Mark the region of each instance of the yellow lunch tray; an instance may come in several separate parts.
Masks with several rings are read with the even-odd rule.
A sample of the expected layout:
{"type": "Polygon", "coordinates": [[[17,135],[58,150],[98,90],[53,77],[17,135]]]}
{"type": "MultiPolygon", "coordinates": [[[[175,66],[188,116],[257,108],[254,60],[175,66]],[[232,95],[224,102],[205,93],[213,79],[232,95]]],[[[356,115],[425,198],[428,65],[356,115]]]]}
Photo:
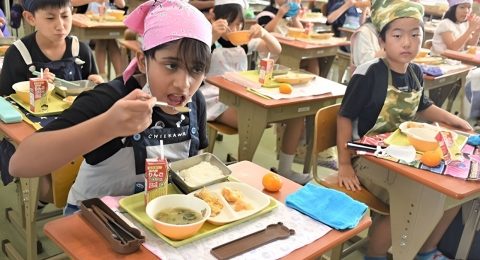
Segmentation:
{"type": "Polygon", "coordinates": [[[61,99],[56,94],[52,93],[49,98],[48,104],[48,108],[46,111],[32,112],[30,109],[30,104],[23,102],[17,94],[11,94],[10,97],[13,100],[19,105],[33,115],[37,116],[41,116],[56,115],[61,113],[71,105],[66,102],[65,102],[61,99]]]}
{"type": "MultiPolygon", "coordinates": [[[[390,136],[385,139],[384,142],[389,145],[393,145],[406,146],[410,145],[410,142],[408,140],[407,136],[400,131],[400,129],[395,130],[390,136]]],[[[457,151],[460,151],[462,147],[466,144],[468,138],[464,135],[458,134],[456,140],[454,141],[455,143],[455,148],[453,148],[457,151]]]]}
{"type": "MultiPolygon", "coordinates": [[[[179,247],[211,235],[239,224],[248,221],[271,211],[277,207],[279,202],[270,197],[270,204],[258,212],[254,214],[233,222],[218,226],[207,222],[206,221],[197,234],[189,238],[182,240],[173,240],[163,235],[155,229],[152,221],[147,215],[145,211],[144,197],[144,193],[139,193],[121,199],[119,202],[120,206],[139,222],[170,245],[174,247],[179,247]]],[[[172,184],[169,184],[168,191],[169,194],[177,194],[181,192],[172,184]]]]}
{"type": "MultiPolygon", "coordinates": [[[[239,73],[239,74],[248,79],[255,82],[258,82],[259,78],[259,76],[258,71],[254,70],[249,70],[251,71],[243,71],[239,73]]],[[[284,84],[291,85],[287,83],[285,83],[277,82],[273,80],[267,84],[263,84],[262,87],[269,88],[276,88],[280,86],[281,85],[286,85],[284,84]]],[[[293,72],[287,72],[290,73],[295,73],[293,72]]]]}

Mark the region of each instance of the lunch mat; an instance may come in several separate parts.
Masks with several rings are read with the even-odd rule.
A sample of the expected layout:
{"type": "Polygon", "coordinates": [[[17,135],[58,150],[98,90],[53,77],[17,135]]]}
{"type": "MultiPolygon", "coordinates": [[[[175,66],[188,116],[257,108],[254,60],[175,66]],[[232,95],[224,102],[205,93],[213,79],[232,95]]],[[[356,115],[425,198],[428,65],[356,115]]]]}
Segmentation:
{"type": "Polygon", "coordinates": [[[13,100],[24,109],[29,113],[33,115],[38,117],[42,116],[57,115],[61,113],[70,106],[68,103],[63,101],[60,97],[53,93],[50,94],[48,101],[48,109],[45,111],[32,112],[30,109],[30,104],[23,102],[17,94],[11,94],[10,97],[13,100]]]}
{"type": "MultiPolygon", "coordinates": [[[[434,173],[438,174],[451,176],[466,180],[473,180],[477,181],[480,180],[480,149],[465,143],[468,139],[465,135],[458,134],[455,143],[456,148],[452,149],[458,151],[461,156],[461,160],[455,160],[447,165],[443,159],[439,166],[435,167],[428,167],[420,162],[421,154],[417,152],[416,160],[410,163],[405,162],[392,157],[387,156],[382,158],[434,173]]],[[[406,136],[398,129],[392,133],[389,133],[372,136],[364,136],[359,142],[366,144],[384,146],[384,144],[389,144],[405,146],[410,145],[406,136]]]]}
{"type": "MultiPolygon", "coordinates": [[[[270,204],[258,212],[254,214],[233,222],[218,226],[211,224],[207,220],[197,234],[189,238],[182,240],[172,240],[158,232],[155,228],[151,219],[146,214],[145,210],[144,193],[139,193],[121,199],[119,202],[120,206],[130,214],[135,219],[159,237],[163,239],[165,242],[174,247],[178,247],[206,237],[239,224],[255,218],[271,211],[278,206],[278,202],[274,199],[270,197],[270,204]]],[[[168,194],[176,194],[181,193],[173,184],[169,184],[168,194]]]]}

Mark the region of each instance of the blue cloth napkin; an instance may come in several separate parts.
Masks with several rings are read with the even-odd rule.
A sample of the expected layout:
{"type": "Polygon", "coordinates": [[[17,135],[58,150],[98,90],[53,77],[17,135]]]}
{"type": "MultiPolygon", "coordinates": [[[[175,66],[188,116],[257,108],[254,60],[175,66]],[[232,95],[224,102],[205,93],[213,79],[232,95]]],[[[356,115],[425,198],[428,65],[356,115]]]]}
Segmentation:
{"type": "Polygon", "coordinates": [[[314,184],[308,183],[302,188],[288,196],[286,200],[286,205],[301,212],[302,213],[335,229],[340,230],[355,228],[367,210],[367,205],[364,204],[355,200],[343,193],[335,190],[322,187],[314,184]]]}

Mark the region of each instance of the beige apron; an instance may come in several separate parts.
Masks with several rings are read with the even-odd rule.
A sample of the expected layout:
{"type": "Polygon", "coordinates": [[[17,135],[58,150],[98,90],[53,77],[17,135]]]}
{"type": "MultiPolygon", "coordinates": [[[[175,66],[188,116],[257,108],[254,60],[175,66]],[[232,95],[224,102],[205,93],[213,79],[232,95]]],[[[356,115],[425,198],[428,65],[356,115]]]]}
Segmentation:
{"type": "MultiPolygon", "coordinates": [[[[409,121],[414,118],[418,108],[422,94],[423,88],[413,70],[409,65],[407,72],[411,74],[414,78],[418,88],[410,92],[403,92],[393,86],[392,81],[391,71],[386,60],[383,60],[388,68],[388,82],[387,93],[384,104],[375,125],[368,131],[366,135],[370,136],[383,133],[396,131],[402,122],[409,121]]],[[[353,160],[353,167],[362,185],[379,199],[388,204],[389,197],[386,189],[372,182],[369,176],[372,172],[370,165],[363,157],[358,157],[353,160]]],[[[377,167],[375,171],[384,168],[377,167]]]]}

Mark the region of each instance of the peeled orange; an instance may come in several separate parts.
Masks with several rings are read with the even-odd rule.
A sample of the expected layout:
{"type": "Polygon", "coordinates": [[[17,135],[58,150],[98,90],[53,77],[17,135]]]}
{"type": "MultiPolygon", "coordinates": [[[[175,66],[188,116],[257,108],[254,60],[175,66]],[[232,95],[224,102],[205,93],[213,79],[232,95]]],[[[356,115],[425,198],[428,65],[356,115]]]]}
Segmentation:
{"type": "Polygon", "coordinates": [[[281,189],[283,183],[281,179],[277,174],[270,172],[269,172],[265,174],[262,179],[262,184],[265,190],[272,192],[275,192],[281,189]]]}
{"type": "Polygon", "coordinates": [[[442,153],[440,149],[435,149],[437,150],[430,151],[426,151],[421,157],[420,161],[425,165],[429,167],[436,167],[441,164],[442,158],[442,153]]]}
{"type": "Polygon", "coordinates": [[[291,85],[287,84],[281,84],[279,87],[279,92],[283,94],[291,94],[293,90],[293,87],[291,85]]]}

